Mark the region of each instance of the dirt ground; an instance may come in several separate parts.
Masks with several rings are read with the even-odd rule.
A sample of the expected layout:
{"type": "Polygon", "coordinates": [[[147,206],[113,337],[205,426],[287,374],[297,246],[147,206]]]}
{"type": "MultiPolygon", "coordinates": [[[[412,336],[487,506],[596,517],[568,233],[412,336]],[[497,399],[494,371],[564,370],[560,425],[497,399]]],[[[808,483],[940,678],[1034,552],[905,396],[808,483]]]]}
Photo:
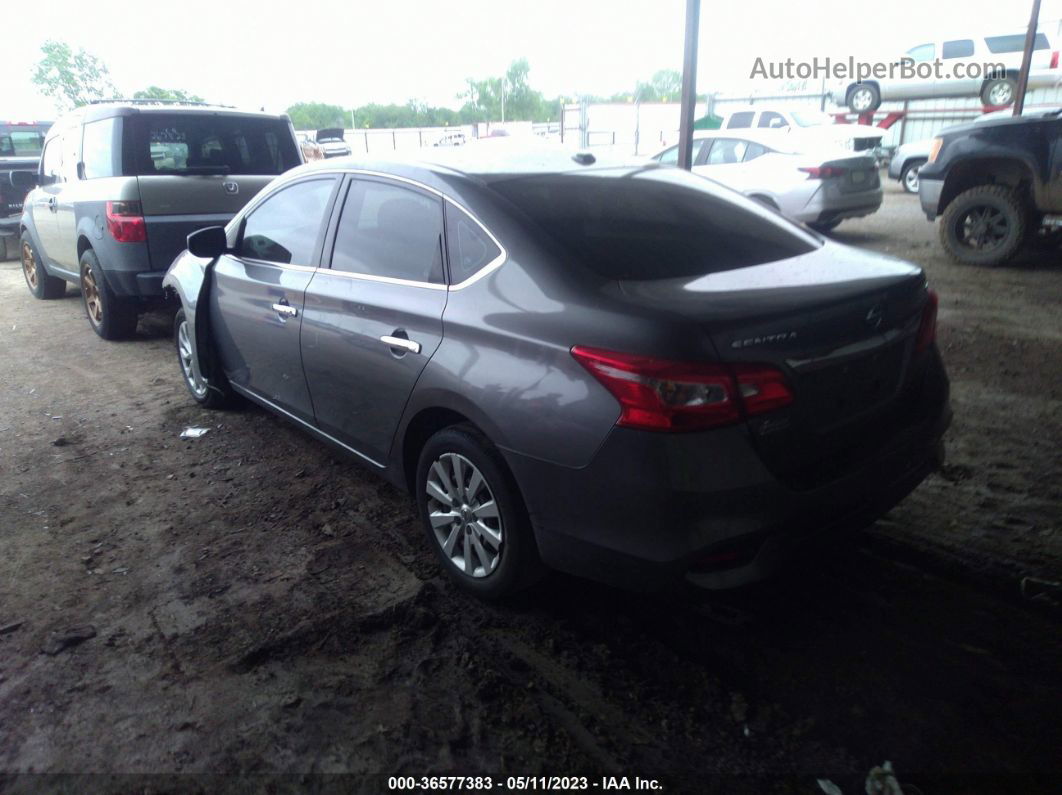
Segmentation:
{"type": "Polygon", "coordinates": [[[946,262],[914,198],[891,186],[878,215],[841,225],[835,238],[923,264],[941,295],[939,340],[952,378],[955,422],[948,436],[949,464],[875,527],[844,542],[813,550],[785,578],[737,593],[640,596],[557,575],[507,605],[483,605],[457,592],[441,577],[404,495],[260,409],[213,413],[195,407],[179,379],[167,315],[148,316],[134,342],[105,343],[90,333],[77,295],[47,303],[30,298],[16,262],[0,263],[0,593],[0,789],[215,790],[252,775],[263,789],[387,790],[386,776],[455,773],[504,776],[589,774],[591,790],[608,774],[656,778],[671,792],[819,792],[818,777],[860,794],[868,769],[890,759],[909,793],[1057,792],[1062,728],[1062,636],[1057,608],[1019,595],[1022,576],[1059,579],[1062,544],[1062,334],[1059,327],[1062,272],[1057,254],[990,271],[946,262]],[[179,432],[191,424],[211,427],[203,438],[181,442],[179,432]],[[198,774],[152,780],[127,774],[198,774]]]}

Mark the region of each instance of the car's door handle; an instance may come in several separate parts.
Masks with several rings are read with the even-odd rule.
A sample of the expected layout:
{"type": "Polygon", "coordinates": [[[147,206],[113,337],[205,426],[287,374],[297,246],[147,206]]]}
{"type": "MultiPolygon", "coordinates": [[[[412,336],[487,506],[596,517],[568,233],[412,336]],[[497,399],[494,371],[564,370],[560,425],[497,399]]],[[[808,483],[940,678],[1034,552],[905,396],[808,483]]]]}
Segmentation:
{"type": "Polygon", "coordinates": [[[387,335],[380,337],[380,341],[392,348],[398,348],[416,354],[421,352],[421,344],[406,338],[387,335]]]}
{"type": "Polygon", "coordinates": [[[50,210],[54,212],[56,211],[56,206],[57,202],[55,196],[48,197],[47,203],[50,210]]]}
{"type": "Polygon", "coordinates": [[[297,308],[283,303],[272,303],[272,308],[277,314],[289,317],[294,317],[298,315],[298,311],[297,308]]]}

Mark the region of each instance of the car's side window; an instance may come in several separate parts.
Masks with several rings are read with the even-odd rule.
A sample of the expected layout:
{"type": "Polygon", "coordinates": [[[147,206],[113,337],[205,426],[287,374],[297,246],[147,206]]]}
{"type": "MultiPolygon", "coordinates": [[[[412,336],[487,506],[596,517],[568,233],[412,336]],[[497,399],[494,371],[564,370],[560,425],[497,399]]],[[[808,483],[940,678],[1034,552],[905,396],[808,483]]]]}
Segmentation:
{"type": "Polygon", "coordinates": [[[927,62],[933,60],[935,56],[935,44],[924,44],[912,48],[905,54],[915,62],[927,62]]]}
{"type": "Polygon", "coordinates": [[[116,140],[115,133],[118,120],[113,118],[86,123],[83,128],[82,157],[86,179],[116,176],[121,172],[121,148],[115,145],[116,140]]]}
{"type": "Polygon", "coordinates": [[[451,277],[451,283],[458,284],[464,281],[495,260],[502,253],[500,248],[480,226],[461,209],[448,204],[446,208],[446,231],[451,277]]]}
{"type": "Polygon", "coordinates": [[[337,228],[331,266],[335,270],[362,275],[436,284],[444,284],[442,257],[443,212],[440,199],[413,188],[377,180],[355,179],[350,183],[337,228]]]}
{"type": "Polygon", "coordinates": [[[298,182],[273,193],[251,212],[246,219],[238,251],[240,257],[284,264],[311,265],[317,240],[321,231],[328,202],[335,183],[334,176],[298,182]]]}
{"type": "Polygon", "coordinates": [[[942,59],[948,59],[966,57],[970,57],[974,55],[974,42],[969,39],[961,40],[945,41],[942,46],[942,59]]]}
{"type": "Polygon", "coordinates": [[[751,127],[755,111],[747,111],[745,112],[737,112],[731,115],[726,128],[746,128],[751,127]]]}
{"type": "Polygon", "coordinates": [[[745,141],[734,139],[717,139],[713,144],[708,156],[707,165],[716,165],[740,163],[744,155],[747,145],[745,141]]]}
{"type": "Polygon", "coordinates": [[[46,142],[44,149],[42,153],[40,170],[42,175],[47,182],[55,183],[62,180],[62,166],[63,162],[62,153],[62,143],[61,138],[55,137],[46,142]]]}
{"type": "Polygon", "coordinates": [[[757,126],[761,128],[771,128],[771,129],[788,127],[788,123],[783,115],[779,113],[771,111],[765,111],[761,113],[757,126]]]}
{"type": "Polygon", "coordinates": [[[745,151],[743,162],[748,162],[757,158],[765,154],[769,151],[766,146],[753,142],[749,142],[745,151]]]}
{"type": "Polygon", "coordinates": [[[678,146],[673,146],[665,151],[657,157],[658,162],[665,165],[677,165],[678,161],[678,146]]]}

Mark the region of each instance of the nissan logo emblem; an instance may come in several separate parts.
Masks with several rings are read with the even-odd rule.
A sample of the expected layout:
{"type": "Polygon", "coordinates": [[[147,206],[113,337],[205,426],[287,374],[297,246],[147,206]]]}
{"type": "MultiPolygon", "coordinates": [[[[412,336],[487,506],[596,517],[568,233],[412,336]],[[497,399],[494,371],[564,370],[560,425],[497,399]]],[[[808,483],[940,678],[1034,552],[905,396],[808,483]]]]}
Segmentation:
{"type": "Polygon", "coordinates": [[[224,189],[226,193],[233,195],[238,194],[239,190],[239,184],[233,181],[226,181],[222,183],[224,189]]]}
{"type": "Polygon", "coordinates": [[[884,316],[884,306],[879,304],[869,310],[865,318],[867,325],[875,329],[881,326],[884,316]]]}

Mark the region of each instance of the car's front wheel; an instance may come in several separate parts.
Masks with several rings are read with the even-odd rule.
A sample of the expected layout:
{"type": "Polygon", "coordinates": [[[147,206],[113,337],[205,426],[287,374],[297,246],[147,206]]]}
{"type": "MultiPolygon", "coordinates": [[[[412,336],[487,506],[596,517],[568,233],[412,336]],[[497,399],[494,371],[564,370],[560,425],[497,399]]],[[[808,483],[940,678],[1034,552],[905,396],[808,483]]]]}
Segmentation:
{"type": "Polygon", "coordinates": [[[858,83],[848,91],[847,103],[851,112],[860,114],[877,110],[881,102],[880,93],[876,85],[868,83],[858,83]]]}
{"type": "Polygon", "coordinates": [[[80,281],[83,304],[91,327],[102,338],[108,340],[124,339],[134,335],[137,327],[138,314],[135,306],[117,297],[108,284],[95,252],[87,248],[80,258],[80,281]]]}
{"type": "Polygon", "coordinates": [[[921,167],[925,165],[926,161],[920,159],[911,161],[904,166],[901,174],[900,181],[903,188],[907,193],[917,194],[919,190],[919,175],[921,167]]]}
{"type": "Polygon", "coordinates": [[[1003,264],[1018,251],[1025,239],[1027,223],[1025,204],[1014,189],[996,185],[984,185],[969,189],[958,195],[947,207],[942,215],[939,232],[942,245],[953,258],[962,263],[989,266],[1003,264]]]}
{"type": "Polygon", "coordinates": [[[430,543],[446,572],[461,588],[482,598],[501,598],[531,583],[541,570],[527,514],[514,481],[499,452],[471,425],[458,425],[443,429],[429,439],[420,454],[415,485],[418,511],[430,543]]]}
{"type": "Polygon", "coordinates": [[[21,262],[23,274],[28,288],[34,297],[41,300],[47,300],[61,297],[65,294],[66,284],[63,279],[51,276],[47,273],[35,248],[29,232],[24,231],[20,240],[21,262]]]}
{"type": "Polygon", "coordinates": [[[176,313],[174,324],[174,338],[179,364],[185,385],[196,402],[207,408],[225,408],[236,402],[236,397],[224,375],[215,375],[210,382],[201,374],[193,345],[194,329],[183,308],[176,313]]]}

